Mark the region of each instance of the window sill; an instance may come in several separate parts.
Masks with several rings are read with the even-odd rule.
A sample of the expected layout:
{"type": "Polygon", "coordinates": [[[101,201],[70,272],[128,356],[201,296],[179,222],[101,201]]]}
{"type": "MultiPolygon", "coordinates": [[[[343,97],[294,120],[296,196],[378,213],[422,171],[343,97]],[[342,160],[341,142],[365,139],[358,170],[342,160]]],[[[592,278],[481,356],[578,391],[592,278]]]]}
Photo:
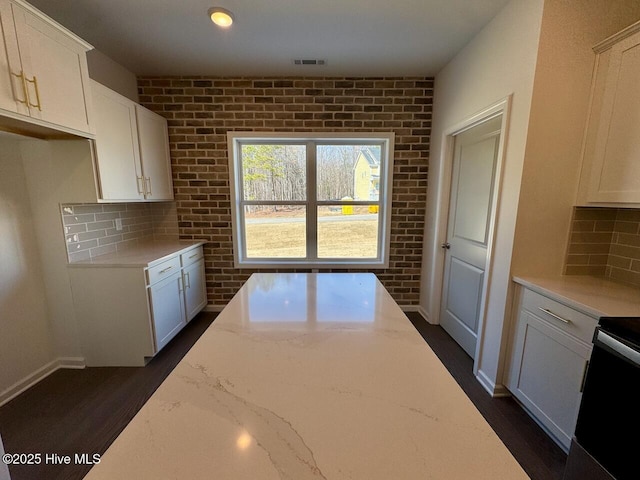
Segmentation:
{"type": "Polygon", "coordinates": [[[251,260],[239,262],[234,262],[234,267],[238,269],[259,269],[263,270],[272,269],[285,269],[289,268],[322,270],[331,269],[384,269],[388,268],[388,262],[372,260],[370,259],[360,262],[350,259],[345,261],[334,260],[327,262],[288,261],[274,260],[251,260]]]}

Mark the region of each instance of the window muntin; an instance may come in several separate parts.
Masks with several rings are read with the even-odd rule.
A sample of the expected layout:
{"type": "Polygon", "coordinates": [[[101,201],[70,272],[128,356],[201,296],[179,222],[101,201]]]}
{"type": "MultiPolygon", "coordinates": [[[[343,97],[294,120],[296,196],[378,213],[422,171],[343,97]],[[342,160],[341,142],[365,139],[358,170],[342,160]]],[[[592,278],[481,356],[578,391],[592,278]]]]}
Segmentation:
{"type": "Polygon", "coordinates": [[[229,132],[229,142],[235,267],[263,268],[295,265],[313,267],[387,267],[388,261],[393,134],[321,134],[312,137],[307,134],[265,134],[229,132]]]}

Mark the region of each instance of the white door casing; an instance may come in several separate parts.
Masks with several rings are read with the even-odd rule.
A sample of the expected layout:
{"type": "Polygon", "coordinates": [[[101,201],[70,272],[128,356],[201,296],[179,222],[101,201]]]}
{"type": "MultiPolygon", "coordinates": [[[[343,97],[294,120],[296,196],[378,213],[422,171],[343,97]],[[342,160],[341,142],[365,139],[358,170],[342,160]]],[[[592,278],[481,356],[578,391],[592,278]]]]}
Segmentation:
{"type": "Polygon", "coordinates": [[[497,116],[455,135],[452,181],[446,242],[442,244],[446,254],[441,313],[441,325],[463,348],[471,357],[475,357],[478,329],[482,305],[490,230],[490,226],[502,118],[497,116]]]}

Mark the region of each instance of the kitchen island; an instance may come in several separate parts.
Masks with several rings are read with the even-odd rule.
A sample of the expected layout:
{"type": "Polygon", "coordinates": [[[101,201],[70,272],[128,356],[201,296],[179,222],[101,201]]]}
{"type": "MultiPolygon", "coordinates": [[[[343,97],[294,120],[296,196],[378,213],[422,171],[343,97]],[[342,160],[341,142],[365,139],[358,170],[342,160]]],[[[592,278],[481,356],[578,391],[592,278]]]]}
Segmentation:
{"type": "Polygon", "coordinates": [[[253,274],[228,305],[105,453],[100,463],[89,472],[87,479],[329,479],[525,479],[526,474],[373,274],[276,274],[253,274]]]}

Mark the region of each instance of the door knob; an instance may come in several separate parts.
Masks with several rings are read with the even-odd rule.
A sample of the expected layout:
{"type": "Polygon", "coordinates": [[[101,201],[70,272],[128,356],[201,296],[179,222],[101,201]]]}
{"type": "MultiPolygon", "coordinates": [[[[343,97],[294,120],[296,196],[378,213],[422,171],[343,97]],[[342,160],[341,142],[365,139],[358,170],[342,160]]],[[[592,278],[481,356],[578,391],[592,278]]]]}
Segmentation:
{"type": "Polygon", "coordinates": [[[449,250],[451,247],[450,243],[446,242],[441,244],[441,248],[449,250]]]}

